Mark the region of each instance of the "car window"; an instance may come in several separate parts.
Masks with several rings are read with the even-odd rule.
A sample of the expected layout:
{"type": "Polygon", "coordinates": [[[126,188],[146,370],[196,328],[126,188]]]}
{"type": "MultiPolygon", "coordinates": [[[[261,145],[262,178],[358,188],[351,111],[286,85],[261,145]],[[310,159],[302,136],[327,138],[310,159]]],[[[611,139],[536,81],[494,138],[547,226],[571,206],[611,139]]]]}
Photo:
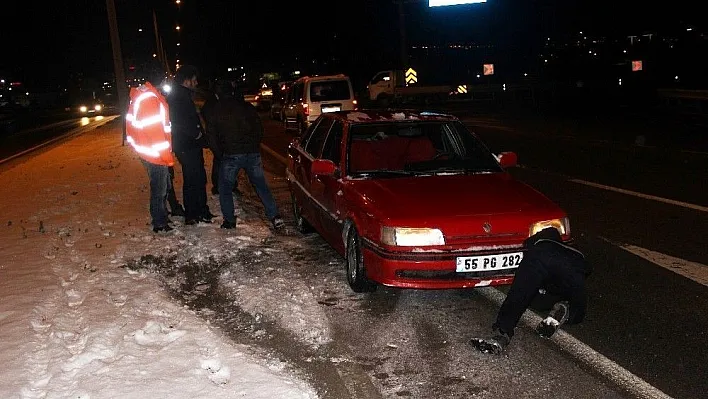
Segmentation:
{"type": "Polygon", "coordinates": [[[377,75],[371,80],[371,83],[374,84],[378,83],[382,81],[389,81],[390,79],[389,73],[387,72],[382,72],[377,75]]]}
{"type": "Polygon", "coordinates": [[[323,144],[332,125],[333,119],[331,118],[326,118],[322,117],[318,125],[313,129],[307,142],[305,145],[305,151],[315,158],[319,158],[320,157],[323,144]]]}
{"type": "Polygon", "coordinates": [[[324,117],[320,117],[314,121],[303,133],[302,136],[301,141],[303,148],[304,148],[308,141],[312,135],[312,134],[324,117]]]}
{"type": "Polygon", "coordinates": [[[340,120],[335,120],[330,129],[323,147],[321,158],[332,160],[335,164],[339,164],[341,157],[341,147],[343,132],[343,124],[340,120]]]}
{"type": "Polygon", "coordinates": [[[429,121],[424,122],[390,122],[353,125],[350,130],[347,154],[349,174],[376,174],[393,177],[414,174],[455,173],[489,173],[502,171],[495,157],[483,143],[459,122],[445,121],[429,121]]]}
{"type": "Polygon", "coordinates": [[[329,101],[346,100],[351,98],[350,88],[348,80],[339,80],[315,81],[310,83],[310,101],[314,102],[329,101]]]}

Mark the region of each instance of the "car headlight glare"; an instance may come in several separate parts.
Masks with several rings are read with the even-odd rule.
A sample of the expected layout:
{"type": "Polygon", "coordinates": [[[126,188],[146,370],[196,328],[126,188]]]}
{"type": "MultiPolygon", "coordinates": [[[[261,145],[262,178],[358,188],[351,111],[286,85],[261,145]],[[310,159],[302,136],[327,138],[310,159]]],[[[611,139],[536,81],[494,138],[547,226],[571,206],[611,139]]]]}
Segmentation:
{"type": "Polygon", "coordinates": [[[80,109],[80,112],[84,113],[88,111],[88,108],[85,106],[80,106],[79,111],[80,109]]]}
{"type": "Polygon", "coordinates": [[[381,231],[381,240],[383,244],[393,246],[428,246],[445,245],[444,237],[440,229],[421,228],[383,227],[381,231]]]}
{"type": "Polygon", "coordinates": [[[570,225],[568,216],[563,218],[553,219],[549,220],[541,221],[534,223],[530,226],[529,233],[529,237],[541,231],[546,228],[551,227],[557,229],[560,235],[566,237],[570,235],[570,225]]]}
{"type": "Polygon", "coordinates": [[[102,109],[101,105],[98,104],[94,106],[95,111],[100,111],[102,109]]]}

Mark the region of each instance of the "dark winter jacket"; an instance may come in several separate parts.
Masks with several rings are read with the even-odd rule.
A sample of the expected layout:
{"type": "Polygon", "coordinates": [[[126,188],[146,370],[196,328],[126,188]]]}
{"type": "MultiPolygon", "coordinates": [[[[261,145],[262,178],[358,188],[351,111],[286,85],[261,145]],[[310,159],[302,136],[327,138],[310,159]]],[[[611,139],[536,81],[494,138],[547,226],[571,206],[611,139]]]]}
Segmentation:
{"type": "Polygon", "coordinates": [[[205,120],[209,145],[215,155],[219,156],[260,153],[260,145],[263,135],[263,128],[261,120],[255,107],[241,99],[237,99],[232,96],[226,96],[205,108],[202,114],[205,120]]]}
{"type": "Polygon", "coordinates": [[[202,129],[201,122],[194,103],[192,99],[192,91],[181,85],[177,85],[167,98],[172,129],[173,148],[175,153],[179,153],[188,150],[198,148],[203,148],[202,140],[202,129]]]}
{"type": "Polygon", "coordinates": [[[524,245],[527,250],[522,261],[534,266],[534,272],[542,274],[543,286],[549,293],[559,296],[570,303],[570,316],[568,323],[572,324],[581,322],[585,316],[586,306],[585,279],[592,273],[592,268],[582,252],[562,242],[559,232],[554,228],[547,228],[524,240],[524,245]]]}

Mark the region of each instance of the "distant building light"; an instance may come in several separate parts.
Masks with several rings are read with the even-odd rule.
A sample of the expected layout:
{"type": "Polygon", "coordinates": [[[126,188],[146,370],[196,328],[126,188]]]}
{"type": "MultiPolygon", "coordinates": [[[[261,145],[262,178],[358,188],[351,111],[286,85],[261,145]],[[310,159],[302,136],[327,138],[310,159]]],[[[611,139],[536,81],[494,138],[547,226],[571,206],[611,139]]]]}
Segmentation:
{"type": "Polygon", "coordinates": [[[175,45],[179,46],[182,44],[178,43],[175,45]]]}
{"type": "Polygon", "coordinates": [[[140,28],[139,27],[138,32],[142,32],[143,30],[144,29],[140,28]]]}

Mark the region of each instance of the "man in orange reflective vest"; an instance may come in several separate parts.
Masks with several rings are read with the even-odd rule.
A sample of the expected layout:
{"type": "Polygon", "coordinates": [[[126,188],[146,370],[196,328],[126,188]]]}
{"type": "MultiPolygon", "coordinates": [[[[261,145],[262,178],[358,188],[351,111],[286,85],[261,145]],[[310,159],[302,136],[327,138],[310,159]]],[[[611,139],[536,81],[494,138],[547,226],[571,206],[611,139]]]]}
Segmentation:
{"type": "Polygon", "coordinates": [[[149,208],[154,232],[168,232],[174,229],[169,224],[166,200],[168,191],[172,183],[168,168],[174,166],[174,157],[172,153],[172,147],[171,126],[167,101],[157,89],[148,82],[138,87],[131,88],[130,95],[130,102],[126,119],[126,125],[127,141],[140,157],[147,171],[150,183],[150,203],[149,208]]]}

